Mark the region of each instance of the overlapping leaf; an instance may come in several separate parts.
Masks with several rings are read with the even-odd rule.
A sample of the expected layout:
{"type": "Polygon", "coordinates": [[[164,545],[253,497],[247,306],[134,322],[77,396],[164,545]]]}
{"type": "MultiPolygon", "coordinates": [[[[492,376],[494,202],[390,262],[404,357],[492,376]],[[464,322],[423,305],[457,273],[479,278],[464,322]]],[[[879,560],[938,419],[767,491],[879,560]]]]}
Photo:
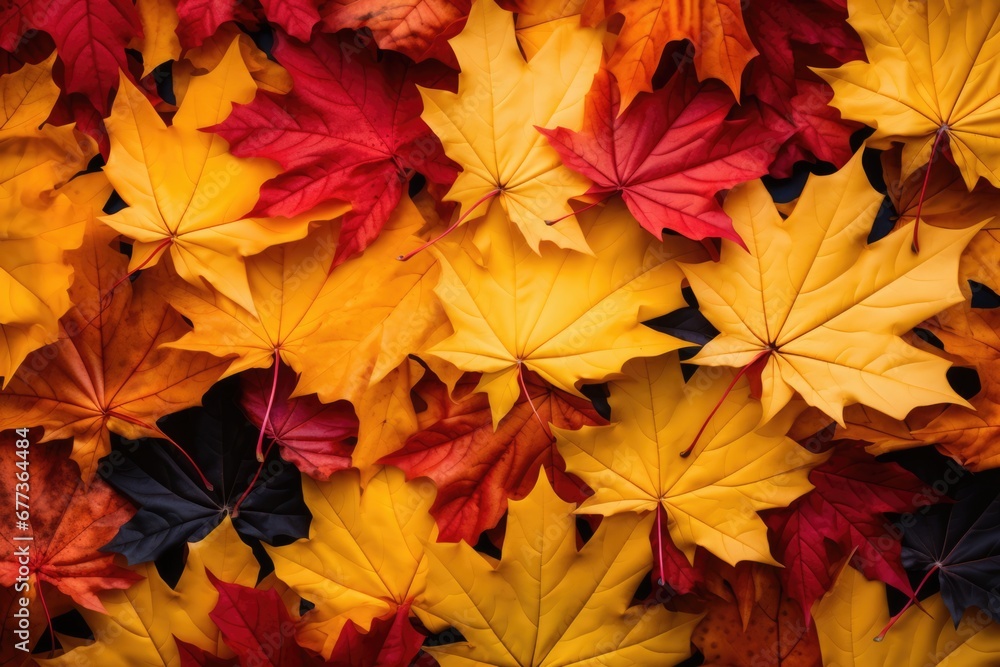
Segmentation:
{"type": "Polygon", "coordinates": [[[963,298],[954,277],[959,257],[976,228],[954,231],[935,228],[924,229],[920,254],[911,251],[912,225],[907,225],[869,246],[866,241],[882,197],[869,186],[859,152],[842,170],[828,177],[812,176],[787,219],[781,216],[761,182],[746,183],[727,197],[726,208],[750,252],[723,240],[721,263],[683,266],[704,315],[722,333],[702,348],[693,361],[704,365],[738,367],[761,363],[763,420],[771,419],[796,393],[840,423],[844,406],[860,402],[899,419],[919,405],[965,402],[948,386],[944,377],[948,362],[905,343],[899,334],[963,298]]]}

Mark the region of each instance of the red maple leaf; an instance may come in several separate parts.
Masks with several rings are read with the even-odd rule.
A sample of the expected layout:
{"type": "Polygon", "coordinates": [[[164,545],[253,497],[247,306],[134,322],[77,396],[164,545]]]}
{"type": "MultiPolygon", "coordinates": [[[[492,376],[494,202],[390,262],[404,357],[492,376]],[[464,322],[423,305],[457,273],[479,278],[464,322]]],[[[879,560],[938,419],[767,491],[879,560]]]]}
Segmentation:
{"type": "Polygon", "coordinates": [[[353,667],[408,667],[418,652],[425,638],[412,625],[409,620],[410,603],[398,606],[395,615],[373,621],[367,634],[360,632],[354,623],[348,623],[341,632],[330,658],[329,665],[349,665],[353,667]]]}
{"type": "Polygon", "coordinates": [[[235,155],[267,157],[279,161],[285,172],[264,184],[254,215],[291,217],[332,199],[352,202],[352,210],[344,216],[336,258],[338,262],[362,250],[374,240],[407,189],[409,178],[418,171],[434,183],[447,186],[454,178],[457,168],[446,158],[439,140],[421,119],[422,103],[416,86],[452,85],[454,74],[442,66],[430,63],[418,66],[395,54],[385,52],[378,63],[369,49],[358,49],[347,34],[337,36],[317,35],[308,47],[295,44],[278,34],[274,54],[291,75],[294,89],[286,96],[260,91],[250,105],[237,105],[225,122],[211,129],[229,141],[235,155]]]}
{"type": "Polygon", "coordinates": [[[842,119],[838,110],[829,105],[833,90],[807,67],[812,66],[835,67],[845,62],[865,59],[864,51],[859,38],[846,22],[846,9],[835,10],[814,0],[793,3],[789,0],[764,0],[747,5],[744,14],[749,34],[761,55],[749,63],[744,73],[744,104],[758,103],[761,116],[773,127],[790,126],[792,134],[778,152],[770,171],[773,176],[788,177],[796,161],[820,159],[841,168],[853,154],[849,138],[862,124],[842,119]]]}
{"type": "Polygon", "coordinates": [[[97,110],[105,117],[110,110],[111,92],[118,87],[119,70],[128,71],[125,49],[133,37],[142,36],[142,30],[134,4],[129,0],[19,0],[5,3],[0,7],[0,48],[13,52],[24,48],[24,42],[35,38],[35,31],[43,31],[51,36],[65,69],[65,84],[67,93],[79,92],[86,95],[97,110]]]}
{"type": "Polygon", "coordinates": [[[250,27],[256,24],[255,17],[246,2],[235,2],[231,0],[177,0],[177,11],[179,22],[176,33],[183,48],[188,49],[198,47],[218,30],[219,26],[228,21],[238,21],[250,27]]]}
{"type": "MultiPolygon", "coordinates": [[[[208,574],[219,595],[218,601],[210,616],[219,629],[226,645],[236,654],[239,664],[245,667],[312,667],[348,665],[355,667],[406,667],[421,648],[424,638],[409,622],[409,603],[401,605],[392,616],[374,620],[366,633],[359,632],[353,623],[348,622],[340,634],[329,661],[299,646],[295,640],[295,624],[276,589],[261,590],[224,582],[208,574]]],[[[203,652],[188,650],[187,660],[194,665],[212,665],[211,657],[203,652]]]]}
{"type": "Polygon", "coordinates": [[[81,606],[106,613],[97,595],[100,591],[127,588],[141,577],[114,563],[114,555],[99,551],[135,513],[132,506],[101,479],[95,479],[88,487],[80,478],[80,471],[69,457],[72,446],[71,440],[38,444],[39,429],[33,429],[27,438],[22,439],[13,431],[5,431],[0,437],[0,473],[7,482],[0,486],[0,498],[14,513],[16,492],[28,497],[29,530],[3,530],[0,542],[0,586],[13,586],[19,575],[19,550],[28,545],[30,574],[39,582],[53,586],[81,606]],[[27,447],[16,447],[18,439],[30,443],[27,447]],[[17,540],[18,536],[32,536],[30,542],[17,540]]]}
{"type": "MultiPolygon", "coordinates": [[[[289,398],[298,381],[295,372],[282,363],[274,395],[274,400],[265,434],[279,445],[282,458],[294,464],[300,471],[317,479],[326,480],[335,472],[351,467],[351,456],[358,432],[358,420],[350,403],[343,401],[327,404],[321,403],[315,395],[289,398]]],[[[255,369],[242,374],[241,407],[252,423],[260,429],[270,399],[273,381],[273,369],[255,369]]]]}
{"type": "MultiPolygon", "coordinates": [[[[531,404],[522,395],[494,433],[490,408],[486,394],[475,393],[453,403],[440,381],[422,382],[420,394],[429,405],[430,423],[424,422],[422,430],[410,437],[399,451],[383,458],[380,463],[401,467],[410,479],[422,476],[430,477],[439,488],[432,510],[439,528],[439,541],[466,541],[475,545],[480,533],[495,526],[506,510],[508,499],[522,499],[533,487],[540,466],[545,465],[558,493],[568,500],[581,501],[585,496],[580,484],[569,478],[547,427],[543,430],[540,421],[565,429],[577,429],[584,425],[599,425],[605,423],[589,401],[551,387],[529,373],[526,377],[526,385],[531,394],[531,404]],[[532,412],[532,402],[539,417],[532,412]]],[[[461,395],[475,383],[461,383],[456,391],[461,395]]]]}
{"type": "Polygon", "coordinates": [[[699,84],[690,70],[676,73],[663,88],[650,94],[642,94],[619,116],[620,96],[609,72],[600,70],[587,97],[584,126],[580,133],[561,128],[542,130],[567,166],[595,182],[587,194],[597,196],[620,193],[629,209],[643,227],[659,238],[666,227],[693,239],[724,237],[741,243],[716,197],[717,192],[764,175],[777,149],[788,133],[784,128],[774,133],[752,116],[737,120],[725,120],[734,104],[730,90],[718,81],[699,84]]]}
{"type": "Polygon", "coordinates": [[[786,566],[778,572],[787,594],[799,602],[808,624],[812,604],[832,586],[838,562],[856,550],[852,563],[870,579],[879,579],[908,594],[912,590],[900,561],[900,538],[903,532],[883,515],[887,512],[906,513],[916,509],[924,496],[925,486],[918,478],[895,463],[878,461],[854,443],[842,443],[827,461],[810,472],[809,479],[816,488],[786,508],[769,511],[764,519],[770,528],[773,556],[786,566]]]}

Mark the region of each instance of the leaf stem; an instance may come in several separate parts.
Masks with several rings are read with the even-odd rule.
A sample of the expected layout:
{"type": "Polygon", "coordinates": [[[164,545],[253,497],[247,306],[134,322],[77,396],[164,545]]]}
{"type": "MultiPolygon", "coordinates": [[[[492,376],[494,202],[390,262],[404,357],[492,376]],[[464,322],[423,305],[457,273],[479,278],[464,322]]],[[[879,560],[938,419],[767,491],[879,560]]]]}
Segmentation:
{"type": "Polygon", "coordinates": [[[752,368],[768,355],[769,355],[775,350],[769,347],[761,352],[750,362],[739,370],[705,420],[688,448],[680,453],[681,458],[687,458],[692,452],[710,422],[733,389],[738,381],[752,368]]]}
{"type": "Polygon", "coordinates": [[[259,464],[254,476],[231,510],[231,517],[234,519],[239,516],[239,507],[252,491],[263,469],[264,461],[271,451],[276,441],[272,439],[264,455],[259,464]]]}
{"type": "Polygon", "coordinates": [[[201,482],[208,491],[214,490],[214,486],[210,482],[203,473],[197,464],[184,448],[183,448],[168,435],[158,429],[154,429],[144,422],[140,420],[118,413],[110,411],[107,415],[146,429],[152,431],[159,431],[157,438],[165,440],[174,447],[188,462],[199,477],[201,482]]]}
{"type": "Polygon", "coordinates": [[[396,260],[403,261],[407,261],[416,255],[452,232],[471,215],[473,211],[485,202],[503,192],[499,187],[483,196],[471,206],[468,210],[446,229],[437,236],[412,251],[398,256],[396,260]]]}
{"type": "Polygon", "coordinates": [[[274,370],[271,390],[266,409],[263,417],[255,450],[256,457],[259,462],[263,462],[262,445],[265,435],[265,431],[268,427],[270,423],[270,419],[279,378],[280,363],[279,348],[276,347],[274,351],[273,366],[274,370]]]}
{"type": "Polygon", "coordinates": [[[920,591],[932,575],[939,569],[939,565],[935,564],[926,574],[914,591],[913,594],[902,609],[890,619],[886,626],[882,630],[872,641],[879,642],[883,641],[887,633],[909,607],[916,603],[916,597],[920,591]]]}
{"type": "Polygon", "coordinates": [[[656,517],[657,547],[658,568],[659,574],[658,583],[661,587],[665,585],[665,570],[663,556],[663,538],[661,518],[664,511],[662,504],[658,504],[656,511],[656,517]]]}
{"type": "Polygon", "coordinates": [[[111,298],[118,287],[152,262],[156,256],[160,254],[164,249],[173,243],[173,237],[167,237],[158,245],[148,257],[135,268],[129,271],[115,282],[105,293],[101,298],[102,305],[101,309],[102,311],[109,307],[111,298]]]}
{"type": "Polygon", "coordinates": [[[547,434],[550,440],[553,440],[551,433],[541,418],[530,396],[523,375],[523,364],[521,360],[518,360],[518,378],[520,386],[528,402],[534,416],[543,430],[543,433],[547,434]]]}
{"type": "Polygon", "coordinates": [[[941,139],[946,133],[948,127],[945,123],[938,130],[935,137],[923,181],[918,201],[915,219],[911,249],[913,253],[918,254],[919,248],[918,233],[922,210],[931,173],[932,167],[941,139]]]}
{"type": "Polygon", "coordinates": [[[609,193],[599,200],[585,206],[580,209],[564,215],[558,218],[544,221],[547,226],[551,226],[568,218],[573,217],[581,213],[604,203],[619,191],[616,190],[609,193]]]}

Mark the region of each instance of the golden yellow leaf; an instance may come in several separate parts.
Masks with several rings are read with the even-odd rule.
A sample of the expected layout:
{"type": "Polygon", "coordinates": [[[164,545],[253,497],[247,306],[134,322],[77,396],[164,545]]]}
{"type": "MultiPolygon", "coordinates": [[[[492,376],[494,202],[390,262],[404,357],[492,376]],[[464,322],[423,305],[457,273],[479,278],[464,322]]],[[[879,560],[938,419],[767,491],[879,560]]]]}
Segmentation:
{"type": "Polygon", "coordinates": [[[647,513],[663,507],[672,541],[693,564],[696,546],[702,546],[730,564],[747,559],[777,565],[769,550],[766,526],[757,514],[759,510],[785,506],[811,489],[807,472],[827,457],[813,454],[785,435],[795,415],[791,408],[759,430],[761,404],[750,399],[749,383],[744,379],[722,400],[736,372],[701,368],[685,385],[676,353],[657,358],[630,361],[624,369],[629,378],[610,383],[612,425],[570,431],[552,428],[569,471],[577,475],[596,492],[582,503],[578,512],[609,516],[631,512],[647,513]],[[680,454],[695,444],[689,457],[680,454]],[[703,433],[694,438],[711,415],[703,433]],[[710,415],[721,399],[718,411],[710,415]]]}
{"type": "Polygon", "coordinates": [[[308,538],[283,547],[266,547],[273,561],[278,578],[316,606],[302,616],[296,637],[300,644],[329,658],[343,626],[351,620],[366,632],[373,620],[394,613],[399,605],[409,602],[420,606],[425,585],[427,564],[424,553],[424,542],[434,543],[438,530],[429,512],[436,491],[428,480],[407,482],[401,470],[387,467],[372,477],[362,494],[358,474],[352,470],[335,473],[328,481],[322,483],[303,475],[303,495],[313,517],[308,538]]]}
{"type": "Polygon", "coordinates": [[[405,198],[395,211],[378,239],[361,254],[330,269],[334,256],[336,231],[329,225],[322,225],[301,241],[275,246],[245,261],[250,290],[259,319],[220,293],[197,290],[167,278],[159,281],[165,297],[194,324],[194,331],[170,346],[185,349],[207,351],[217,356],[238,355],[226,372],[227,376],[250,368],[271,366],[276,353],[301,376],[294,395],[317,394],[322,401],[350,400],[359,410],[368,390],[404,362],[410,351],[419,348],[427,337],[440,328],[446,317],[431,287],[438,279],[438,266],[429,253],[405,262],[395,261],[401,247],[416,240],[413,236],[425,222],[411,202],[405,198]]]}
{"type": "Polygon", "coordinates": [[[713,366],[745,367],[754,362],[762,363],[764,422],[770,419],[797,393],[842,425],[844,406],[858,402],[900,419],[915,407],[937,403],[968,404],[950,389],[945,377],[949,362],[906,343],[900,336],[922,320],[963,299],[956,278],[960,254],[979,226],[954,231],[929,226],[922,231],[920,254],[911,252],[912,224],[900,228],[872,245],[865,243],[882,198],[867,182],[859,152],[842,170],[829,176],[811,176],[789,217],[782,219],[763,184],[756,180],[732,190],[724,205],[748,251],[723,239],[720,263],[682,266],[705,316],[721,332],[694,357],[693,362],[713,366]]]}
{"type": "Polygon", "coordinates": [[[370,385],[360,398],[356,411],[359,420],[358,439],[351,456],[351,465],[360,471],[362,484],[366,484],[382,467],[376,464],[383,457],[400,449],[408,437],[418,430],[418,421],[410,395],[410,391],[423,374],[423,366],[409,358],[377,382],[370,385]]]}
{"type": "Polygon", "coordinates": [[[253,40],[233,22],[226,22],[220,26],[212,36],[208,38],[199,46],[185,52],[183,59],[175,62],[172,69],[175,93],[179,101],[184,98],[192,77],[214,69],[223,59],[233,41],[238,39],[240,52],[250,74],[259,90],[285,94],[291,90],[292,82],[290,74],[254,44],[253,40]]]}
{"type": "Polygon", "coordinates": [[[589,665],[623,666],[676,664],[690,655],[690,636],[700,617],[669,611],[660,605],[629,607],[634,591],[653,563],[649,543],[651,517],[629,515],[605,518],[591,539],[578,551],[573,505],[562,501],[552,489],[543,471],[530,494],[522,500],[511,502],[501,560],[497,565],[464,542],[428,544],[427,551],[430,564],[424,601],[428,609],[461,632],[466,641],[425,649],[444,667],[483,665],[514,667],[589,665]]]}
{"type": "Polygon", "coordinates": [[[904,180],[929,161],[939,130],[948,138],[952,154],[970,191],[981,176],[1000,188],[1000,95],[1000,67],[996,66],[1000,50],[1000,34],[994,29],[1000,17],[1000,4],[975,0],[928,0],[919,3],[908,0],[873,0],[849,3],[850,23],[862,38],[869,62],[853,61],[835,69],[814,70],[834,88],[833,104],[845,118],[863,122],[876,128],[866,143],[875,148],[890,148],[893,142],[903,142],[902,173],[904,180]]]}
{"type": "Polygon", "coordinates": [[[80,246],[87,220],[101,209],[110,191],[103,190],[104,199],[96,202],[83,201],[91,198],[100,199],[103,177],[89,177],[87,187],[79,184],[56,191],[74,174],[83,169],[95,150],[94,142],[75,133],[72,125],[57,127],[44,124],[59,96],[59,89],[52,79],[53,56],[38,65],[27,64],[15,72],[0,77],[0,247],[0,320],[0,376],[5,386],[29,353],[55,340],[58,333],[58,320],[70,307],[68,292],[73,270],[63,262],[63,252],[80,246]]]}
{"type": "Polygon", "coordinates": [[[892,627],[881,642],[873,641],[890,619],[885,596],[885,584],[875,581],[867,581],[861,573],[847,566],[841,573],[833,589],[815,605],[813,615],[819,636],[824,667],[884,667],[993,667],[1000,649],[1000,626],[990,621],[986,613],[971,608],[956,629],[939,593],[922,602],[922,610],[911,606],[892,627]]]}
{"type": "Polygon", "coordinates": [[[461,203],[461,215],[479,217],[499,205],[519,229],[532,250],[538,253],[541,240],[550,241],[561,247],[589,251],[575,221],[569,218],[549,227],[544,222],[573,214],[567,200],[585,193],[591,182],[562,165],[559,156],[535,127],[580,129],[583,121],[584,100],[600,62],[602,31],[569,24],[558,27],[528,63],[518,49],[512,14],[503,10],[491,0],[475,0],[464,30],[449,42],[461,66],[457,93],[421,88],[424,104],[423,119],[441,139],[447,155],[463,168],[445,198],[461,203]]]}
{"type": "Polygon", "coordinates": [[[256,90],[234,40],[222,62],[209,74],[193,78],[188,92],[168,128],[144,96],[123,74],[108,125],[112,151],[105,173],[129,207],[101,220],[134,241],[131,270],[157,263],[166,249],[180,278],[200,288],[203,280],[252,313],[254,305],[247,281],[244,258],[275,244],[301,239],[307,233],[310,213],[293,218],[252,219],[243,217],[255,206],[261,184],[281,171],[276,162],[259,158],[239,159],[230,154],[225,139],[200,129],[219,123],[231,112],[233,102],[250,103],[256,90]]]}
{"type": "Polygon", "coordinates": [[[133,39],[142,53],[143,70],[142,77],[146,77],[159,65],[166,62],[179,59],[181,54],[181,45],[176,32],[179,22],[176,6],[176,0],[136,0],[136,7],[142,27],[143,35],[141,39],[133,39]]]}
{"type": "Polygon", "coordinates": [[[583,380],[602,381],[618,374],[623,364],[631,358],[653,356],[686,346],[685,342],[646,327],[642,322],[686,305],[680,291],[682,276],[676,260],[698,260],[705,256],[700,246],[678,236],[668,236],[662,244],[642,229],[619,200],[581,215],[581,228],[596,256],[556,248],[537,256],[528,242],[513,232],[498,208],[491,211],[481,230],[492,240],[487,266],[480,266],[478,254],[466,244],[440,243],[434,252],[441,258],[442,274],[436,289],[455,333],[426,351],[466,371],[484,373],[476,390],[488,393],[495,427],[520,395],[519,377],[522,365],[556,386],[580,396],[578,386],[583,380]]]}

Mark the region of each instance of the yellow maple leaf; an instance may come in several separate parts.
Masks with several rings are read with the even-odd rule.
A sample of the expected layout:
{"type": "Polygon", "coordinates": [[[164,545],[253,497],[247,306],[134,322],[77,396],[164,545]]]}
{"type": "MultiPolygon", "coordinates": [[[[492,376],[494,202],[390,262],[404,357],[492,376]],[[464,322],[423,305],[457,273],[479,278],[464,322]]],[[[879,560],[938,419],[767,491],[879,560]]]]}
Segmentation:
{"type": "Polygon", "coordinates": [[[816,604],[813,613],[824,663],[826,667],[953,667],[992,667],[1000,650],[1000,626],[990,621],[987,613],[971,608],[956,628],[951,617],[939,593],[921,603],[923,607],[907,609],[881,642],[873,640],[890,620],[885,593],[886,585],[877,581],[867,581],[860,571],[845,566],[832,590],[816,604]]]}
{"type": "Polygon", "coordinates": [[[273,561],[278,578],[316,607],[303,615],[297,631],[297,642],[329,658],[344,625],[352,621],[364,631],[368,630],[372,621],[394,613],[404,603],[420,604],[425,585],[427,564],[424,554],[424,544],[436,541],[437,529],[429,510],[434,500],[435,488],[428,480],[407,482],[402,470],[386,468],[371,478],[363,493],[356,471],[337,472],[325,483],[303,476],[303,496],[313,516],[308,538],[283,547],[266,547],[273,561]]]}
{"type": "Polygon", "coordinates": [[[220,355],[237,354],[225,375],[257,367],[270,367],[276,354],[301,375],[294,396],[316,393],[322,401],[350,400],[358,409],[366,391],[403,363],[410,351],[417,348],[447,319],[431,288],[438,279],[438,267],[429,253],[404,263],[395,260],[399,250],[425,222],[410,200],[402,200],[377,240],[361,254],[332,268],[337,230],[324,224],[302,241],[275,246],[245,261],[250,291],[258,318],[220,293],[194,289],[165,277],[157,281],[164,296],[194,324],[194,330],[170,346],[220,355]]]}
{"type": "Polygon", "coordinates": [[[937,139],[947,136],[952,154],[970,191],[981,176],[1000,188],[1000,99],[996,92],[1000,87],[1000,35],[994,28],[1000,17],[1000,4],[975,0],[928,0],[919,3],[906,0],[872,0],[849,3],[850,23],[862,38],[869,62],[853,61],[835,69],[814,70],[834,88],[833,104],[845,118],[860,121],[876,128],[866,143],[875,148],[890,148],[893,142],[903,142],[902,173],[904,180],[930,161],[937,139]]]}
{"type": "Polygon", "coordinates": [[[949,387],[945,375],[950,363],[907,344],[900,336],[922,320],[963,299],[956,278],[960,254],[980,225],[956,231],[932,227],[924,229],[921,253],[911,252],[912,222],[871,245],[865,243],[883,197],[867,183],[860,152],[840,171],[828,176],[811,176],[790,215],[783,220],[762,183],[756,180],[732,190],[724,205],[748,251],[723,239],[720,263],[682,266],[705,316],[721,332],[692,359],[693,363],[741,368],[763,363],[762,384],[763,420],[768,421],[797,393],[843,426],[843,407],[858,402],[900,419],[915,407],[937,403],[968,404],[949,387]]]}
{"type": "Polygon", "coordinates": [[[328,208],[315,216],[308,213],[292,218],[244,218],[255,204],[262,184],[279,173],[280,167],[273,161],[257,158],[237,158],[229,153],[227,142],[215,134],[200,130],[225,120],[235,103],[250,103],[257,89],[240,55],[239,43],[234,40],[221,63],[207,75],[194,77],[170,127],[166,126],[141,92],[123,74],[110,117],[106,121],[112,147],[105,173],[129,207],[100,220],[134,241],[130,270],[158,263],[162,252],[167,249],[179,277],[200,288],[203,280],[252,313],[254,305],[246,275],[244,258],[275,244],[297,240],[306,235],[309,221],[330,216],[328,208]]]}
{"type": "Polygon", "coordinates": [[[252,587],[256,586],[259,569],[251,548],[242,542],[230,520],[228,516],[203,540],[190,544],[185,568],[173,589],[162,579],[153,563],[145,563],[130,568],[144,578],[126,590],[102,592],[100,598],[108,613],[103,614],[84,608],[80,610],[96,638],[92,643],[79,645],[54,659],[38,660],[39,664],[57,667],[85,664],[99,664],[103,667],[134,667],[138,665],[180,666],[181,662],[175,638],[198,647],[222,658],[231,658],[235,655],[224,643],[219,630],[209,616],[218,601],[218,594],[208,577],[208,571],[221,581],[252,587]]]}
{"type": "Polygon", "coordinates": [[[629,607],[635,588],[646,575],[652,562],[649,538],[652,518],[627,515],[606,518],[588,542],[578,551],[573,505],[559,499],[542,470],[534,488],[524,500],[511,501],[501,559],[497,565],[464,542],[430,544],[426,547],[430,564],[424,598],[427,609],[460,631],[466,641],[425,649],[444,667],[479,665],[514,667],[588,665],[622,666],[675,664],[690,656],[690,636],[700,617],[666,610],[662,605],[629,607]]]}
{"type": "Polygon", "coordinates": [[[100,210],[110,192],[97,181],[103,177],[88,178],[86,187],[80,183],[58,190],[75,173],[83,169],[95,150],[94,141],[82,137],[69,125],[58,127],[44,124],[59,96],[59,89],[52,79],[53,56],[38,65],[27,64],[17,71],[0,77],[0,220],[0,295],[0,374],[5,387],[29,353],[57,339],[58,320],[70,307],[69,290],[73,270],[63,262],[64,252],[80,246],[87,220],[100,210]]]}
{"type": "Polygon", "coordinates": [[[485,267],[470,244],[441,243],[434,251],[441,259],[441,278],[436,288],[455,333],[426,351],[466,371],[484,373],[476,390],[488,393],[495,427],[521,393],[522,365],[563,390],[579,394],[578,384],[583,380],[602,381],[617,374],[625,362],[633,357],[654,356],[688,345],[683,341],[645,327],[642,322],[684,306],[678,259],[699,260],[705,256],[700,246],[678,236],[668,236],[662,243],[643,231],[620,201],[613,201],[604,208],[581,214],[581,229],[597,257],[563,249],[553,249],[539,257],[520,236],[512,232],[499,208],[491,211],[481,230],[491,238],[490,255],[485,267]]]}
{"type": "Polygon", "coordinates": [[[526,63],[518,48],[512,14],[500,8],[493,0],[475,0],[464,30],[449,42],[461,66],[457,93],[431,89],[420,89],[425,107],[421,117],[441,139],[447,155],[463,168],[445,198],[461,203],[461,217],[479,216],[496,207],[496,199],[536,253],[543,239],[559,246],[588,252],[586,243],[572,218],[548,227],[545,223],[574,213],[567,200],[585,193],[591,182],[563,165],[558,155],[535,127],[580,129],[583,121],[584,99],[600,63],[602,31],[569,24],[558,27],[531,60],[526,63]]]}
{"type": "Polygon", "coordinates": [[[664,510],[670,537],[693,564],[696,546],[702,546],[730,564],[746,559],[777,565],[769,550],[766,526],[756,511],[785,506],[813,488],[807,479],[809,470],[827,457],[813,454],[784,435],[795,417],[791,408],[759,431],[760,404],[749,399],[750,389],[745,379],[725,395],[735,373],[700,369],[685,385],[676,353],[653,359],[632,361],[624,368],[629,378],[611,383],[610,405],[615,424],[571,431],[552,428],[569,471],[579,476],[596,492],[582,503],[578,512],[607,515],[664,510]],[[694,444],[688,457],[681,454],[694,444]]]}

